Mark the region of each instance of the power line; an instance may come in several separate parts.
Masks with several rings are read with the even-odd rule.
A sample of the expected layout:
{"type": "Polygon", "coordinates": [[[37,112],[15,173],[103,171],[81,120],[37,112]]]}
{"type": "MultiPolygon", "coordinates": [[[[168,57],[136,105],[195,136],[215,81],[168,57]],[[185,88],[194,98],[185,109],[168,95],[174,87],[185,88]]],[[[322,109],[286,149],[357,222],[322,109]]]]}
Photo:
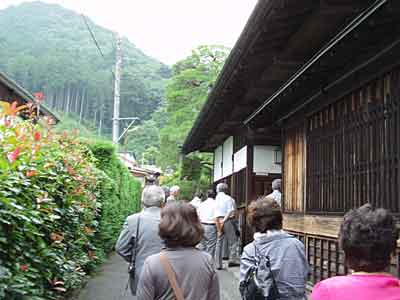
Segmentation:
{"type": "Polygon", "coordinates": [[[91,36],[99,52],[103,58],[105,61],[106,59],[101,49],[93,32],[90,27],[86,17],[82,14],[81,15],[91,36]]]}

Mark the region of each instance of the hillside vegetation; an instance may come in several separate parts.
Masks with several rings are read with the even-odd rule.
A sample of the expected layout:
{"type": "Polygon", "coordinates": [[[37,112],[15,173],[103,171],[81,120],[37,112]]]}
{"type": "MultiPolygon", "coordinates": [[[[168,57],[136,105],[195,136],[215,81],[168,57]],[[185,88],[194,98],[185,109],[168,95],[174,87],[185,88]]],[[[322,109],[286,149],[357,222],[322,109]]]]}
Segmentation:
{"type": "MultiPolygon", "coordinates": [[[[88,19],[89,26],[93,31],[103,53],[104,59],[100,54],[93,41],[81,15],[58,5],[47,4],[39,2],[30,2],[0,10],[0,70],[6,72],[19,83],[31,92],[44,92],[46,97],[45,101],[50,108],[67,113],[74,113],[78,119],[89,120],[101,128],[102,135],[109,135],[111,131],[113,96],[113,68],[115,60],[115,37],[113,32],[97,25],[88,19]]],[[[121,84],[121,117],[138,117],[145,121],[149,117],[163,101],[164,95],[164,82],[170,75],[170,68],[154,59],[147,56],[127,39],[123,39],[123,74],[121,84]]]]}

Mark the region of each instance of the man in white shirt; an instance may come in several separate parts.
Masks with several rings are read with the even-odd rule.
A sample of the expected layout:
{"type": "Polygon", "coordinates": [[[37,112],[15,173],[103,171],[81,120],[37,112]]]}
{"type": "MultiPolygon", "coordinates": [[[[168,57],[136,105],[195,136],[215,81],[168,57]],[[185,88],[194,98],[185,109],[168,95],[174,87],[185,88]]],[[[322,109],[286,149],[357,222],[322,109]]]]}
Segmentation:
{"type": "Polygon", "coordinates": [[[270,194],[266,196],[273,198],[281,207],[281,195],[282,197],[281,190],[281,179],[276,179],[272,181],[272,188],[273,192],[270,194]]]}
{"type": "Polygon", "coordinates": [[[197,210],[198,209],[203,200],[204,194],[200,191],[198,192],[196,192],[195,196],[190,202],[190,204],[194,206],[197,210]]]}
{"type": "Polygon", "coordinates": [[[199,217],[201,223],[202,223],[204,230],[204,235],[202,240],[200,243],[200,249],[205,251],[211,255],[214,259],[217,240],[217,233],[215,220],[216,208],[215,194],[213,190],[207,190],[207,199],[198,206],[197,210],[199,217]]]}
{"type": "MultiPolygon", "coordinates": [[[[225,183],[221,183],[217,185],[216,208],[215,215],[216,221],[218,240],[217,238],[216,255],[216,265],[219,270],[223,268],[222,261],[223,254],[224,242],[226,242],[229,250],[228,256],[232,259],[236,259],[237,253],[237,244],[238,240],[236,234],[236,229],[234,224],[236,216],[236,205],[234,199],[228,195],[228,185],[225,183]]],[[[238,265],[234,261],[230,261],[227,266],[231,266],[238,265]]]]}
{"type": "Polygon", "coordinates": [[[180,191],[180,187],[175,185],[170,188],[170,195],[167,199],[166,202],[168,203],[173,202],[177,202],[178,200],[178,196],[180,191]]]}

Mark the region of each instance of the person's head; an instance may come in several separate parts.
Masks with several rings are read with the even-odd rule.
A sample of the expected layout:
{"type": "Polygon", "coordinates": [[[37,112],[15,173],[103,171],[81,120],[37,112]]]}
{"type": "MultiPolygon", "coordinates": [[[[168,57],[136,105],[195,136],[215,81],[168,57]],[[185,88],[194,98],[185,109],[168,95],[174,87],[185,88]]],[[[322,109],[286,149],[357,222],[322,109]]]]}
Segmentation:
{"type": "Polygon", "coordinates": [[[389,211],[381,208],[375,209],[369,204],[365,204],[359,208],[349,211],[345,216],[340,228],[339,239],[339,243],[345,254],[346,262],[347,266],[355,271],[368,272],[382,272],[389,266],[391,254],[395,252],[398,235],[395,222],[389,211]]]}
{"type": "Polygon", "coordinates": [[[207,189],[207,198],[215,198],[215,193],[213,189],[209,189],[208,191],[207,189]]]}
{"type": "Polygon", "coordinates": [[[160,187],[162,188],[165,194],[165,199],[167,199],[169,197],[170,193],[170,189],[166,186],[165,186],[160,187]]]}
{"type": "Polygon", "coordinates": [[[195,197],[196,197],[202,200],[204,199],[204,193],[201,191],[199,190],[195,192],[195,197]]]}
{"type": "Polygon", "coordinates": [[[269,230],[278,230],[282,229],[282,212],[280,207],[278,203],[271,197],[262,197],[254,201],[250,204],[248,208],[248,220],[252,228],[257,232],[265,233],[269,230]]]}
{"type": "Polygon", "coordinates": [[[281,179],[276,179],[272,181],[272,190],[276,190],[281,191],[281,179]]]}
{"type": "Polygon", "coordinates": [[[178,196],[180,189],[180,187],[176,185],[175,185],[171,187],[170,190],[170,194],[174,196],[178,196]]]}
{"type": "Polygon", "coordinates": [[[216,188],[216,192],[219,193],[221,192],[227,194],[229,191],[228,185],[225,183],[221,183],[217,184],[216,188]]]}
{"type": "Polygon", "coordinates": [[[203,236],[203,228],[199,220],[196,209],[195,207],[187,203],[179,202],[174,202],[166,205],[161,212],[161,219],[159,227],[159,235],[167,247],[173,248],[180,247],[194,247],[199,243],[203,236]]]}
{"type": "Polygon", "coordinates": [[[148,185],[143,189],[141,201],[144,207],[161,207],[165,201],[165,194],[162,188],[156,185],[148,185]]]}

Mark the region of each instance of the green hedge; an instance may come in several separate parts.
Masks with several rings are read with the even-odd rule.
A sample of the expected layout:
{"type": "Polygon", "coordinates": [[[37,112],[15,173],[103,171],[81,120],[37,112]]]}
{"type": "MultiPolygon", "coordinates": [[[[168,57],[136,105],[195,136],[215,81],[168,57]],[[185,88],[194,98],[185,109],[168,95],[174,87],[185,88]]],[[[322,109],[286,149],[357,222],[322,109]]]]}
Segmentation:
{"type": "Polygon", "coordinates": [[[23,300],[62,299],[69,291],[80,287],[85,277],[95,269],[102,259],[112,248],[124,218],[137,209],[140,190],[140,184],[129,175],[128,170],[117,160],[114,148],[109,143],[79,141],[76,136],[60,135],[26,121],[19,122],[12,116],[5,116],[0,114],[0,119],[6,119],[6,122],[0,122],[0,299],[15,300],[23,300]]]}

